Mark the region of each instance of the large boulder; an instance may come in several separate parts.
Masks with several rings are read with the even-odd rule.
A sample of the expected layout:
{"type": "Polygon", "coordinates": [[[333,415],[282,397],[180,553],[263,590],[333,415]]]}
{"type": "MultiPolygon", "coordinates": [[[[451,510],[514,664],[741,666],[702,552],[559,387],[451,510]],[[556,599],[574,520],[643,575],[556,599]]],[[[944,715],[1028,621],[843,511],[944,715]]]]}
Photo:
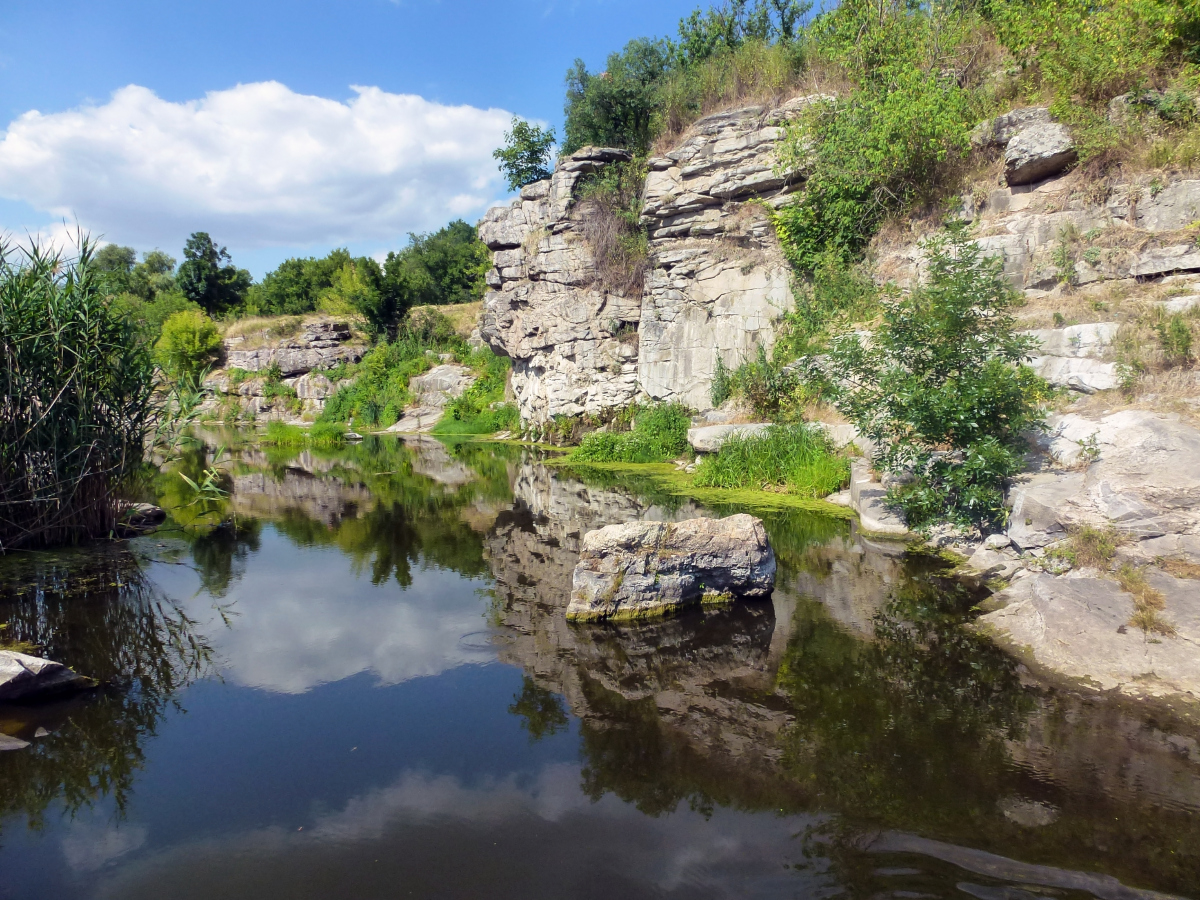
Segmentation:
{"type": "Polygon", "coordinates": [[[574,571],[572,593],[566,616],[572,621],[625,620],[667,614],[688,605],[728,601],[736,598],[766,598],[773,592],[777,563],[761,520],[743,513],[722,519],[698,518],[678,523],[646,522],[612,525],[588,533],[584,538],[581,557],[574,571]]]}
{"type": "Polygon", "coordinates": [[[1041,123],[1020,131],[1009,141],[1004,156],[1006,182],[1011,186],[1032,184],[1059,174],[1076,161],[1078,156],[1074,143],[1067,129],[1059,123],[1041,123]]]}
{"type": "Polygon", "coordinates": [[[1023,130],[1033,126],[1051,123],[1049,109],[1045,107],[1027,107],[1014,110],[983,122],[972,131],[971,142],[974,146],[984,148],[1004,148],[1013,137],[1023,130]]]}
{"type": "Polygon", "coordinates": [[[56,662],[11,651],[0,651],[0,702],[25,701],[95,686],[94,680],[79,675],[69,668],[56,662]]]}

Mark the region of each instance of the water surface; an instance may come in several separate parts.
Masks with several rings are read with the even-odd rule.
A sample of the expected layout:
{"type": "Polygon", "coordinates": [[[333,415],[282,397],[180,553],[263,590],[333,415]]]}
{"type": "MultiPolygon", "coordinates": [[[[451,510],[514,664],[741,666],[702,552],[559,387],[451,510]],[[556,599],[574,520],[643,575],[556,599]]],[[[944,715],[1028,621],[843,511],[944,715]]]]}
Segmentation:
{"type": "Polygon", "coordinates": [[[850,523],[802,512],[766,517],[781,568],[774,599],[640,626],[570,626],[563,615],[582,534],[610,522],[730,513],[660,495],[636,480],[559,471],[518,447],[377,439],[333,453],[237,449],[223,456],[225,498],[196,499],[182,479],[211,463],[215,450],[197,447],[156,479],[154,494],[175,513],[160,533],[122,545],[0,560],[0,619],[16,637],[104,682],[103,690],[48,707],[0,707],[0,731],[31,746],[0,753],[0,898],[753,897],[1200,898],[1200,730],[1184,713],[1123,704],[1045,685],[963,625],[978,598],[899,546],[863,539],[850,523]]]}

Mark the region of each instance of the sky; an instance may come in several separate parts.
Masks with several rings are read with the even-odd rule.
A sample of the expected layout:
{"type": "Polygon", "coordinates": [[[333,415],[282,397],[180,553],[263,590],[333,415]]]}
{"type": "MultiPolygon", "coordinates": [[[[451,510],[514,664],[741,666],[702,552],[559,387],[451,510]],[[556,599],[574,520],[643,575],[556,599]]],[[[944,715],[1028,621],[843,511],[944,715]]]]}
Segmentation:
{"type": "Polygon", "coordinates": [[[553,125],[561,136],[564,73],[577,57],[600,70],[607,55],[633,37],[674,35],[679,19],[707,0],[209,0],[202,4],[151,0],[0,0],[0,235],[21,243],[33,236],[61,243],[78,230],[144,252],[158,247],[177,257],[188,233],[206,230],[257,278],[289,256],[321,255],[343,245],[356,254],[380,255],[405,245],[408,233],[435,230],[456,217],[474,221],[507,193],[492,156],[514,114],[553,125]]]}

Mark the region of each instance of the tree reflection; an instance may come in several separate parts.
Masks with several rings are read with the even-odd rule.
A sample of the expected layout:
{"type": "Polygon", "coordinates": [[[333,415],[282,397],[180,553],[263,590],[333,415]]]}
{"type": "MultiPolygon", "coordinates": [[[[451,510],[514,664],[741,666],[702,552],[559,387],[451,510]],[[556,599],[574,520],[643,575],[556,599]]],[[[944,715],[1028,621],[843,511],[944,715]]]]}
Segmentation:
{"type": "Polygon", "coordinates": [[[100,550],[38,555],[5,561],[0,573],[0,620],[9,623],[8,637],[40,646],[43,656],[61,661],[100,682],[101,688],[84,696],[47,706],[0,706],[0,731],[33,742],[27,749],[0,754],[0,817],[23,813],[31,827],[39,828],[50,805],[59,803],[69,814],[110,796],[119,812],[125,809],[135,774],[144,762],[142,743],[155,733],[165,709],[174,702],[175,693],[210,669],[212,650],[192,619],[154,590],[131,554],[122,550],[100,550]],[[39,729],[52,733],[41,738],[39,729]]]}
{"type": "Polygon", "coordinates": [[[556,694],[539,686],[530,677],[524,676],[521,691],[514,695],[514,702],[507,708],[510,714],[519,716],[522,720],[522,726],[528,733],[532,742],[536,742],[546,737],[555,735],[565,731],[568,725],[568,717],[562,701],[556,694]]]}

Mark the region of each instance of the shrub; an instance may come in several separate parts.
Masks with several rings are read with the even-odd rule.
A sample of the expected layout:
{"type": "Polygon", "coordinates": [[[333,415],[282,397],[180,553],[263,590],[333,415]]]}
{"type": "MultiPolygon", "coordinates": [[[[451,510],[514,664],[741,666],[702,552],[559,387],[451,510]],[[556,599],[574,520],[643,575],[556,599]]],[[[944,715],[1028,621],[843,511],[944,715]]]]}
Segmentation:
{"type": "Polygon", "coordinates": [[[1175,313],[1163,322],[1158,323],[1155,327],[1160,344],[1168,365],[1187,365],[1190,361],[1192,353],[1193,339],[1190,325],[1181,313],[1175,313]]]}
{"type": "Polygon", "coordinates": [[[84,238],[77,259],[65,260],[34,247],[18,260],[0,243],[0,359],[0,465],[0,553],[17,547],[73,542],[110,533],[116,524],[116,491],[141,466],[146,440],[154,428],[153,365],[145,344],[138,339],[137,328],[117,306],[108,302],[93,266],[91,244],[84,238]]]}
{"type": "Polygon", "coordinates": [[[1032,340],[1017,333],[1010,309],[1019,298],[1003,276],[1001,259],[985,257],[960,225],[925,242],[929,265],[929,283],[884,303],[883,320],[869,343],[851,332],[833,341],[827,370],[818,374],[829,379],[835,404],[880,449],[876,461],[892,472],[911,471],[917,480],[894,494],[915,527],[946,518],[987,528],[999,528],[1005,520],[1004,483],[1019,469],[1024,443],[1021,433],[1041,422],[1041,402],[1049,396],[1049,387],[1022,363],[1033,354],[1032,340]]]}
{"type": "Polygon", "coordinates": [[[516,429],[519,425],[519,413],[515,405],[503,402],[506,382],[511,363],[508,358],[496,356],[489,348],[483,348],[467,360],[476,373],[476,381],[459,397],[448,404],[443,417],[434,428],[434,433],[449,434],[491,434],[499,431],[516,429]]]}
{"type": "Polygon", "coordinates": [[[214,322],[199,309],[187,309],[173,314],[163,323],[161,336],[155,346],[155,359],[170,380],[195,383],[218,356],[221,346],[221,336],[214,322]]]}
{"type": "Polygon", "coordinates": [[[688,450],[687,433],[691,423],[689,410],[676,402],[636,407],[633,429],[626,433],[595,432],[585,435],[578,448],[569,455],[568,460],[575,462],[607,462],[650,463],[661,462],[676,458],[688,450]]]}
{"type": "Polygon", "coordinates": [[[844,487],[849,476],[849,461],[835,452],[824,434],[812,425],[776,425],[757,435],[734,435],[723,444],[718,454],[704,458],[698,469],[695,482],[699,487],[740,488],[786,485],[791,493],[810,498],[824,497],[844,487]]]}

